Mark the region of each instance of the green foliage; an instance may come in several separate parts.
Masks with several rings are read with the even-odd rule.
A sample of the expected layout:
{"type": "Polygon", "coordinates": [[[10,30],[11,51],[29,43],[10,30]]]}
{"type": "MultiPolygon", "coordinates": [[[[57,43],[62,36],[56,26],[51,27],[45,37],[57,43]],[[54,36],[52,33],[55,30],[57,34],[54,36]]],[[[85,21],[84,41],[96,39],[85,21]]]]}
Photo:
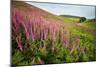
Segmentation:
{"type": "Polygon", "coordinates": [[[85,17],[81,17],[79,21],[79,22],[83,22],[87,19],[85,17]]]}
{"type": "Polygon", "coordinates": [[[92,35],[79,28],[72,28],[70,31],[70,45],[75,46],[75,50],[74,47],[69,48],[71,47],[69,45],[67,48],[62,46],[62,44],[60,36],[58,35],[56,42],[53,46],[53,44],[52,40],[48,38],[49,39],[43,40],[38,40],[40,39],[34,40],[35,41],[30,40],[27,42],[24,37],[24,33],[23,36],[22,41],[24,41],[24,50],[22,51],[18,50],[16,46],[18,44],[14,41],[13,40],[13,45],[12,60],[12,64],[15,65],[25,65],[40,64],[47,64],[62,63],[76,62],[89,61],[95,61],[96,59],[96,45],[95,36],[92,35]],[[79,45],[78,42],[76,41],[78,37],[79,41],[79,45]],[[54,50],[52,49],[54,46],[54,50]]]}
{"type": "Polygon", "coordinates": [[[87,33],[80,29],[75,29],[74,27],[71,31],[71,33],[73,33],[71,36],[71,38],[76,38],[73,36],[79,37],[80,41],[80,43],[79,47],[75,50],[74,51],[72,54],[72,56],[73,56],[75,61],[94,61],[96,58],[95,54],[96,56],[96,51],[95,53],[96,49],[96,45],[94,44],[96,44],[95,37],[92,35],[87,33]]]}

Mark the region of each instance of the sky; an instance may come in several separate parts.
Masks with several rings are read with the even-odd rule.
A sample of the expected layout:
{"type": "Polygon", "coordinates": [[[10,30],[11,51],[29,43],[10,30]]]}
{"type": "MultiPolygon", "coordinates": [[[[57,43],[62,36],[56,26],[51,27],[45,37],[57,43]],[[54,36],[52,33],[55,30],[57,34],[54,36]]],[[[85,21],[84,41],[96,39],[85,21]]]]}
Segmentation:
{"type": "Polygon", "coordinates": [[[71,15],[75,16],[86,17],[87,19],[91,19],[95,18],[95,6],[91,6],[87,5],[89,6],[83,5],[77,5],[65,4],[61,4],[47,3],[42,3],[34,2],[30,1],[32,2],[26,2],[28,3],[35,6],[47,11],[53,14],[58,15],[71,15]]]}

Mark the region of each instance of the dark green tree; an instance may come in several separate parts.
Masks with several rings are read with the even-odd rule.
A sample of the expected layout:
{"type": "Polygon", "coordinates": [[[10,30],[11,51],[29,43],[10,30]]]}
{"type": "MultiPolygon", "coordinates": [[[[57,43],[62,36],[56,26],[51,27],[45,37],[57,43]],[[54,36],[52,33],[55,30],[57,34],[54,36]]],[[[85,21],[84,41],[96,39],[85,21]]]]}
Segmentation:
{"type": "Polygon", "coordinates": [[[83,22],[87,19],[84,17],[80,17],[80,18],[79,22],[83,22]]]}

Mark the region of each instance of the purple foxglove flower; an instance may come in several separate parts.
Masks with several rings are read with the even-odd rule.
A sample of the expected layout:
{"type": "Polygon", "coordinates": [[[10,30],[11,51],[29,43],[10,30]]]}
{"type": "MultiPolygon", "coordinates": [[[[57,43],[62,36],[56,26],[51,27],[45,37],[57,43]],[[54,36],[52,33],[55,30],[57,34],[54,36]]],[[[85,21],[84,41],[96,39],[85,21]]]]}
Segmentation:
{"type": "Polygon", "coordinates": [[[27,27],[24,23],[22,24],[25,30],[26,37],[29,41],[29,33],[27,29],[27,27]]]}
{"type": "Polygon", "coordinates": [[[16,41],[20,50],[21,50],[22,52],[23,48],[21,40],[21,36],[18,36],[16,39],[16,41]]]}
{"type": "Polygon", "coordinates": [[[31,33],[31,37],[33,41],[35,39],[34,32],[32,30],[32,24],[31,27],[31,32],[30,30],[31,33]]]}

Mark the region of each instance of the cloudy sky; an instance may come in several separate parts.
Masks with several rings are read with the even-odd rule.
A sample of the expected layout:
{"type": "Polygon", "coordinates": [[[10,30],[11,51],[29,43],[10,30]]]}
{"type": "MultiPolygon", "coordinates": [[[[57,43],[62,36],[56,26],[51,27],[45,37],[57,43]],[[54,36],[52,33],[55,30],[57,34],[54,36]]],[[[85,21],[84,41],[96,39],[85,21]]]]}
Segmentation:
{"type": "Polygon", "coordinates": [[[77,5],[65,4],[60,4],[46,3],[42,3],[30,2],[26,2],[30,4],[38,7],[51,13],[58,15],[63,15],[61,14],[68,15],[79,16],[88,18],[89,19],[95,18],[95,6],[88,6],[84,5],[86,6],[81,5],[77,5]]]}

